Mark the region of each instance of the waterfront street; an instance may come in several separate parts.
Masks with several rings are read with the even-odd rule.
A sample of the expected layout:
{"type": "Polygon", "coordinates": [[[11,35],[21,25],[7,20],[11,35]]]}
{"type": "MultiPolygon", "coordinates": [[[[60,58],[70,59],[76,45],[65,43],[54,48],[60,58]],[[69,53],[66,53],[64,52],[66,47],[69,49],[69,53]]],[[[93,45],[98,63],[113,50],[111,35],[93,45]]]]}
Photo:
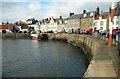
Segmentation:
{"type": "Polygon", "coordinates": [[[5,79],[35,79],[47,78],[74,79],[120,79],[120,0],[112,0],[107,1],[103,0],[104,1],[98,0],[83,0],[85,1],[77,0],[42,0],[0,0],[0,18],[1,16],[0,23],[0,78],[5,79]]]}

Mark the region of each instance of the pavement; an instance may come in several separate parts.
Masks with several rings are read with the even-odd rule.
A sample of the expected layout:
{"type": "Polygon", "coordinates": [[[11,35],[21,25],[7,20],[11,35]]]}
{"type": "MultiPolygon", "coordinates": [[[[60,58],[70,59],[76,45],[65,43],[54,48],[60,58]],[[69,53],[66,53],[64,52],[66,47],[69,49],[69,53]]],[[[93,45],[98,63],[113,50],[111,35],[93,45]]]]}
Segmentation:
{"type": "Polygon", "coordinates": [[[118,61],[119,61],[118,64],[118,75],[119,79],[120,79],[120,55],[118,61]]]}
{"type": "Polygon", "coordinates": [[[120,71],[119,63],[120,65],[120,57],[118,55],[117,46],[113,46],[109,47],[105,42],[106,41],[100,40],[99,41],[96,37],[95,42],[98,43],[98,47],[95,54],[94,55],[92,60],[85,74],[85,77],[87,77],[87,79],[90,78],[91,78],[91,79],[96,77],[97,78],[101,78],[102,76],[102,79],[104,78],[105,79],[112,79],[110,78],[114,79],[118,79],[118,76],[120,76],[119,69],[120,71]]]}

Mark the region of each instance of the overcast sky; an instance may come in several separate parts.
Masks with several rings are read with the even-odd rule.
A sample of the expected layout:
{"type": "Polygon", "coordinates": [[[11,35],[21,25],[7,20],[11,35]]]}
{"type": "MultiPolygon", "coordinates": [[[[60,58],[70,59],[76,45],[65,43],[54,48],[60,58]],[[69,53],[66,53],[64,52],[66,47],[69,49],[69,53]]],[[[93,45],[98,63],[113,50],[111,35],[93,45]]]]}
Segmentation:
{"type": "MultiPolygon", "coordinates": [[[[0,13],[1,11],[0,15],[1,19],[0,23],[3,22],[13,22],[21,20],[25,20],[29,18],[35,18],[39,20],[44,18],[48,18],[52,16],[56,18],[60,16],[60,15],[64,17],[68,17],[70,12],[74,12],[76,14],[80,14],[85,9],[87,11],[93,11],[99,6],[101,11],[105,12],[109,10],[109,8],[112,4],[112,0],[111,1],[109,0],[90,0],[92,1],[86,0],[83,1],[77,0],[72,1],[74,0],[2,0],[2,2],[0,2],[0,13]]],[[[114,0],[116,4],[116,2],[119,0],[114,0]]]]}

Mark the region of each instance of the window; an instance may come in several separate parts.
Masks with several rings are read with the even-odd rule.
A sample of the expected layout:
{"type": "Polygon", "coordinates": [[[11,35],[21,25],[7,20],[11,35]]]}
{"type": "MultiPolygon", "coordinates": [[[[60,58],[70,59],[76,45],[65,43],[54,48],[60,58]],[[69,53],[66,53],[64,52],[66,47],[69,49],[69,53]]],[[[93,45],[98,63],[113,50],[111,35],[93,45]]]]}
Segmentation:
{"type": "Polygon", "coordinates": [[[114,27],[111,28],[114,29],[114,27]]]}
{"type": "Polygon", "coordinates": [[[103,27],[100,27],[100,30],[103,30],[103,27]]]}
{"type": "Polygon", "coordinates": [[[120,24],[119,23],[119,21],[116,21],[116,25],[120,24]]]}
{"type": "Polygon", "coordinates": [[[119,19],[119,16],[115,17],[118,19],[119,19]]]}
{"type": "Polygon", "coordinates": [[[100,26],[103,26],[104,24],[104,22],[102,20],[100,23],[100,26]]]}
{"type": "Polygon", "coordinates": [[[94,26],[97,26],[97,20],[94,24],[94,26]]]}
{"type": "Polygon", "coordinates": [[[113,20],[112,25],[114,25],[114,21],[113,20]]]}

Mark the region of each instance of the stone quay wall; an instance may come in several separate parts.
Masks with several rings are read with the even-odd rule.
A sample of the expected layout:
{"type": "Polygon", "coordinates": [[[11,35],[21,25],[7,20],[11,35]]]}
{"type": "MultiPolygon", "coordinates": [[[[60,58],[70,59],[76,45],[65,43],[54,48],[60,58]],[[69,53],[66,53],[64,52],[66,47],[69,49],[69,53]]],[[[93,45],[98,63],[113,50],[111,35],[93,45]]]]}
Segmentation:
{"type": "Polygon", "coordinates": [[[53,39],[66,41],[71,44],[75,46],[80,47],[83,51],[84,49],[84,51],[88,57],[90,63],[83,77],[85,79],[95,78],[96,79],[96,77],[100,77],[101,79],[101,77],[105,79],[110,79],[108,78],[112,79],[110,78],[115,79],[117,79],[118,75],[117,76],[118,72],[118,55],[117,50],[115,46],[111,47],[109,47],[104,43],[105,42],[99,39],[89,35],[85,35],[71,34],[54,34],[50,33],[52,34],[48,34],[49,39],[53,39]]]}

